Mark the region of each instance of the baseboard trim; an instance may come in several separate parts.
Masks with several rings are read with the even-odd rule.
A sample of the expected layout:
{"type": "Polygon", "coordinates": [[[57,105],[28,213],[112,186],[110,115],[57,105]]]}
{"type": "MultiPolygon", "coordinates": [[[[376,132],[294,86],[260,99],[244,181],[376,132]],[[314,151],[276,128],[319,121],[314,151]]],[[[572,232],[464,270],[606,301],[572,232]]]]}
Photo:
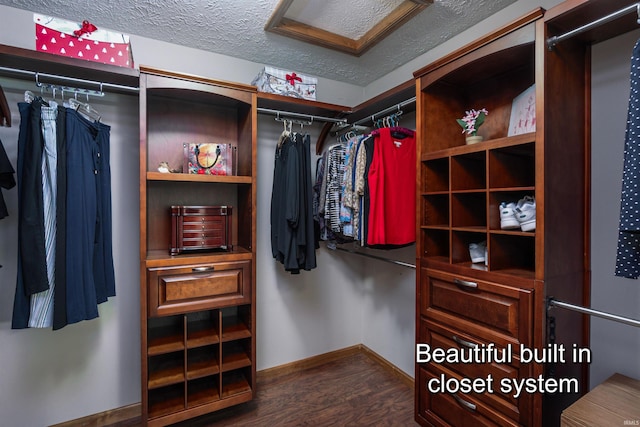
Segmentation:
{"type": "Polygon", "coordinates": [[[112,425],[118,423],[138,421],[139,422],[141,418],[141,403],[137,403],[110,410],[54,425],[49,427],[99,427],[112,425]]]}
{"type": "MultiPolygon", "coordinates": [[[[257,381],[270,379],[280,376],[302,371],[329,363],[358,353],[362,353],[397,377],[404,383],[412,388],[414,387],[414,379],[378,354],[363,344],[336,350],[263,370],[257,371],[257,381]]],[[[51,427],[99,427],[128,422],[134,423],[141,419],[141,403],[136,403],[126,406],[110,410],[50,426],[51,427]]]]}
{"type": "Polygon", "coordinates": [[[391,363],[386,359],[366,346],[362,344],[360,344],[361,351],[397,377],[405,384],[413,389],[415,385],[414,378],[409,375],[391,363]]]}
{"type": "Polygon", "coordinates": [[[362,352],[361,345],[355,345],[353,346],[313,356],[307,358],[265,369],[257,371],[257,380],[268,379],[275,377],[297,372],[312,368],[362,352]]]}

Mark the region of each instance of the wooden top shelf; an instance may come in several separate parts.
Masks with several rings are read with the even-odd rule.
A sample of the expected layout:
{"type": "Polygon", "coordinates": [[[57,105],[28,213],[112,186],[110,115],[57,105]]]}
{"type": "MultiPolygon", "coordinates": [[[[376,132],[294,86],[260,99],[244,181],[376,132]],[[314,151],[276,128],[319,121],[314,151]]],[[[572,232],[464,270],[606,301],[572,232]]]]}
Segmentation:
{"type": "Polygon", "coordinates": [[[215,175],[195,174],[173,173],[147,172],[147,180],[152,181],[163,181],[186,182],[232,183],[241,184],[252,184],[252,177],[248,176],[235,176],[215,175]]]}
{"type": "Polygon", "coordinates": [[[451,156],[469,154],[494,149],[512,147],[535,142],[536,136],[535,132],[507,137],[494,139],[475,144],[458,146],[426,153],[422,157],[423,161],[431,160],[451,156]]]}
{"type": "Polygon", "coordinates": [[[297,113],[334,118],[341,118],[349,114],[352,110],[350,107],[339,105],[289,97],[281,95],[262,92],[258,92],[258,108],[264,108],[276,110],[297,112],[297,113]]]}
{"type": "MultiPolygon", "coordinates": [[[[33,50],[14,47],[0,44],[0,63],[2,67],[25,71],[52,74],[62,77],[67,77],[113,84],[134,88],[139,88],[139,71],[136,69],[105,64],[79,59],[66,57],[33,50]]],[[[19,72],[13,73],[3,70],[1,74],[26,80],[31,78],[19,72]]],[[[131,94],[131,91],[113,89],[109,91],[131,94]]]]}

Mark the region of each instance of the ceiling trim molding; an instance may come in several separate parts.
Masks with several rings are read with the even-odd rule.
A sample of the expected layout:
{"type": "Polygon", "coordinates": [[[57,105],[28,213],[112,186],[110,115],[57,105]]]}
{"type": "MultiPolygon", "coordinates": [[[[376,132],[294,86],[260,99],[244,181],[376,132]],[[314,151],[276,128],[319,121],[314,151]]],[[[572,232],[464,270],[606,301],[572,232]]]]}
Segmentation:
{"type": "Polygon", "coordinates": [[[420,12],[433,3],[433,0],[405,0],[360,38],[353,39],[296,21],[285,17],[286,12],[295,0],[281,0],[265,26],[265,30],[295,39],[359,57],[420,12]]]}

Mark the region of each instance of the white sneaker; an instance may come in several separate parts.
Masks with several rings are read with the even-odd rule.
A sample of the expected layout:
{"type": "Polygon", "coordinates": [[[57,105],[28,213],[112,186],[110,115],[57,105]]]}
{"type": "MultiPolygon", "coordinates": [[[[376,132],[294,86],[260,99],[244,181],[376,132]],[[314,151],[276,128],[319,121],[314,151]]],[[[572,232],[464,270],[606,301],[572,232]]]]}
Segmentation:
{"type": "Polygon", "coordinates": [[[532,231],[536,229],[536,203],[534,198],[530,196],[525,196],[523,199],[519,200],[517,205],[515,209],[515,216],[519,224],[522,231],[532,231]]]}
{"type": "Polygon", "coordinates": [[[486,241],[478,243],[469,243],[469,251],[472,264],[473,263],[481,263],[485,262],[486,258],[486,241]]]}
{"type": "Polygon", "coordinates": [[[485,259],[484,260],[484,265],[488,267],[488,249],[485,245],[484,251],[484,255],[485,259]]]}
{"type": "Polygon", "coordinates": [[[502,202],[499,207],[500,213],[500,221],[501,229],[515,229],[520,228],[520,224],[517,219],[515,210],[517,206],[512,202],[502,202]]]}

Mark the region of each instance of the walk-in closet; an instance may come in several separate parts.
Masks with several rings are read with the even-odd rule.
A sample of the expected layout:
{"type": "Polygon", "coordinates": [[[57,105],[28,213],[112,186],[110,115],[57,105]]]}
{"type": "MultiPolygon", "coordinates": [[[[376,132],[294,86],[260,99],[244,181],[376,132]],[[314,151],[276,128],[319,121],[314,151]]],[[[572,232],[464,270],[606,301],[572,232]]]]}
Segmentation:
{"type": "Polygon", "coordinates": [[[230,5],[217,2],[82,4],[0,0],[0,361],[0,424],[8,426],[444,426],[587,426],[640,425],[640,291],[635,222],[635,88],[639,83],[640,3],[627,0],[384,1],[377,4],[282,0],[230,5]],[[353,40],[346,36],[357,17],[376,24],[353,40]],[[104,41],[86,42],[102,30],[125,41],[104,41]]]}

